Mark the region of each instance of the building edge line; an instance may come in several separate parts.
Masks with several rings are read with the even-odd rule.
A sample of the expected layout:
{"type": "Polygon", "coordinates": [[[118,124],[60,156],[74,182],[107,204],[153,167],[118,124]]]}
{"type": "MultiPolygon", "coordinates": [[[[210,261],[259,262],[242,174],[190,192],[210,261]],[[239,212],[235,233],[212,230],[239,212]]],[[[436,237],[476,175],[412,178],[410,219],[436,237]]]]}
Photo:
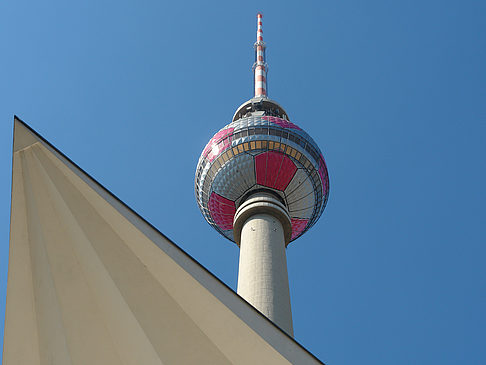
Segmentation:
{"type": "MultiPolygon", "coordinates": [[[[108,189],[62,152],[14,113],[14,124],[13,133],[15,130],[15,120],[20,123],[38,138],[64,158],[103,190],[105,191],[123,206],[140,219],[151,228],[175,247],[178,251],[198,265],[204,271],[224,286],[234,295],[249,306],[254,312],[281,332],[286,337],[296,344],[316,360],[323,365],[326,365],[306,348],[277,325],[254,307],[214,274],[177,244],[124,202],[116,195],[108,189]]],[[[13,150],[15,134],[13,134],[12,145],[12,167],[13,165],[13,150]]],[[[11,199],[12,197],[12,182],[11,184],[11,199]]],[[[11,178],[13,180],[13,173],[11,178]]],[[[4,349],[2,351],[3,354],[4,349]]]]}

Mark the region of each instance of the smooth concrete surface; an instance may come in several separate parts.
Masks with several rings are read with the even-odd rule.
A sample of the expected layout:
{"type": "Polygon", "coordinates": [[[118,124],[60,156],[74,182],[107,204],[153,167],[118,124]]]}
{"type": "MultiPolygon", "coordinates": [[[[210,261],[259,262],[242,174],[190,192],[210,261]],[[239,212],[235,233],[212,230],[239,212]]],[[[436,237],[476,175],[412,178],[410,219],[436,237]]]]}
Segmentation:
{"type": "Polygon", "coordinates": [[[259,313],[159,232],[22,123],[15,121],[9,265],[3,355],[4,365],[127,364],[320,364],[318,360],[259,313]]]}
{"type": "Polygon", "coordinates": [[[237,292],[241,296],[288,334],[293,337],[293,329],[286,255],[286,233],[283,226],[290,225],[290,219],[287,213],[283,211],[285,207],[275,198],[267,194],[258,193],[253,196],[238,209],[234,220],[242,226],[239,232],[240,253],[237,292]],[[263,204],[266,209],[261,213],[263,204]]]}

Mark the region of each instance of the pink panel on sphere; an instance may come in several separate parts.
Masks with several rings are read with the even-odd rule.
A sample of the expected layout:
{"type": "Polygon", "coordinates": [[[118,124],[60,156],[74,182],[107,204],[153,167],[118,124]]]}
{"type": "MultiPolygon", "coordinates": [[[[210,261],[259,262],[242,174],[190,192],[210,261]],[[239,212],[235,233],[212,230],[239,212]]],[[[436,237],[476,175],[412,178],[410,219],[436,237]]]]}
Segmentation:
{"type": "Polygon", "coordinates": [[[277,178],[274,185],[275,188],[282,191],[285,190],[295,174],[297,170],[297,168],[292,160],[285,155],[277,178]]]}
{"type": "Polygon", "coordinates": [[[223,130],[222,130],[215,134],[208,143],[203,151],[202,155],[207,157],[211,162],[222,152],[229,148],[231,144],[231,139],[234,129],[235,128],[228,128],[223,130]],[[222,139],[224,140],[216,144],[216,142],[222,139]],[[228,136],[230,138],[223,139],[228,136]]]}
{"type": "Polygon", "coordinates": [[[291,122],[277,117],[265,116],[261,118],[264,120],[266,120],[276,124],[284,128],[287,128],[301,130],[301,128],[291,122]]]}
{"type": "Polygon", "coordinates": [[[219,195],[213,192],[210,197],[208,204],[208,208],[211,216],[214,221],[221,229],[226,230],[233,229],[233,222],[234,216],[236,211],[234,202],[219,195]]]}
{"type": "Polygon", "coordinates": [[[320,155],[319,166],[319,170],[318,170],[321,180],[322,184],[323,194],[325,195],[328,190],[327,170],[326,167],[323,155],[321,153],[320,155]]]}
{"type": "Polygon", "coordinates": [[[256,183],[260,185],[265,185],[266,174],[267,164],[268,153],[263,153],[261,154],[256,156],[255,159],[256,183]]]}
{"type": "Polygon", "coordinates": [[[297,168],[291,159],[284,154],[272,151],[271,151],[260,154],[255,157],[257,183],[260,185],[269,187],[283,191],[288,185],[292,179],[297,169],[297,168]]]}
{"type": "Polygon", "coordinates": [[[291,239],[293,239],[300,235],[302,232],[306,227],[308,223],[308,219],[306,219],[292,218],[291,221],[292,230],[292,234],[291,239]]]}
{"type": "Polygon", "coordinates": [[[280,153],[274,152],[266,152],[256,157],[257,175],[257,183],[264,186],[273,187],[275,181],[277,177],[284,155],[280,153]],[[259,165],[265,165],[264,174],[258,174],[262,170],[259,165]]]}

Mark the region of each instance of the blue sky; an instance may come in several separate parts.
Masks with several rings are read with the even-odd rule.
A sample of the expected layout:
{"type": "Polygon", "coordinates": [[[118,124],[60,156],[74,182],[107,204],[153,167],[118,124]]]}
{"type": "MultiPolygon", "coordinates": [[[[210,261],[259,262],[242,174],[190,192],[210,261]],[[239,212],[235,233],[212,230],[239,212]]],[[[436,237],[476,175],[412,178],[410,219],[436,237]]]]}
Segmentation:
{"type": "Polygon", "coordinates": [[[212,135],[230,120],[237,106],[252,96],[251,71],[257,11],[263,11],[270,97],[282,104],[292,119],[314,138],[325,155],[332,187],[328,205],[318,224],[288,248],[288,262],[296,339],[326,364],[486,364],[486,264],[486,193],[486,2],[482,1],[273,1],[218,2],[106,1],[35,1],[15,0],[0,3],[0,327],[3,334],[8,255],[12,127],[15,113],[105,186],[230,286],[236,288],[238,248],[208,226],[197,208],[193,191],[194,173],[199,155],[212,135]]]}

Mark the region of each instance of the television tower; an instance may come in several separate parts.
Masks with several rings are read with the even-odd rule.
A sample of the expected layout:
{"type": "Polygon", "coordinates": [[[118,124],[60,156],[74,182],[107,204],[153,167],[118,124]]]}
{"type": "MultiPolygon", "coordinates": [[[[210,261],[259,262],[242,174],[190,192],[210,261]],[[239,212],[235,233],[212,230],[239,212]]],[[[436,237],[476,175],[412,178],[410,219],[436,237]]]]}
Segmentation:
{"type": "Polygon", "coordinates": [[[220,233],[240,247],[240,252],[237,293],[292,337],[293,331],[285,247],[299,237],[317,222],[326,205],[329,193],[329,181],[327,169],[323,156],[318,146],[308,134],[290,120],[284,108],[267,96],[267,77],[268,67],[265,54],[266,46],[263,40],[262,16],[259,12],[257,16],[257,39],[255,43],[254,84],[254,97],[241,105],[236,111],[231,122],[214,135],[203,150],[197,166],[195,180],[195,194],[200,209],[207,222],[220,233]]]}

